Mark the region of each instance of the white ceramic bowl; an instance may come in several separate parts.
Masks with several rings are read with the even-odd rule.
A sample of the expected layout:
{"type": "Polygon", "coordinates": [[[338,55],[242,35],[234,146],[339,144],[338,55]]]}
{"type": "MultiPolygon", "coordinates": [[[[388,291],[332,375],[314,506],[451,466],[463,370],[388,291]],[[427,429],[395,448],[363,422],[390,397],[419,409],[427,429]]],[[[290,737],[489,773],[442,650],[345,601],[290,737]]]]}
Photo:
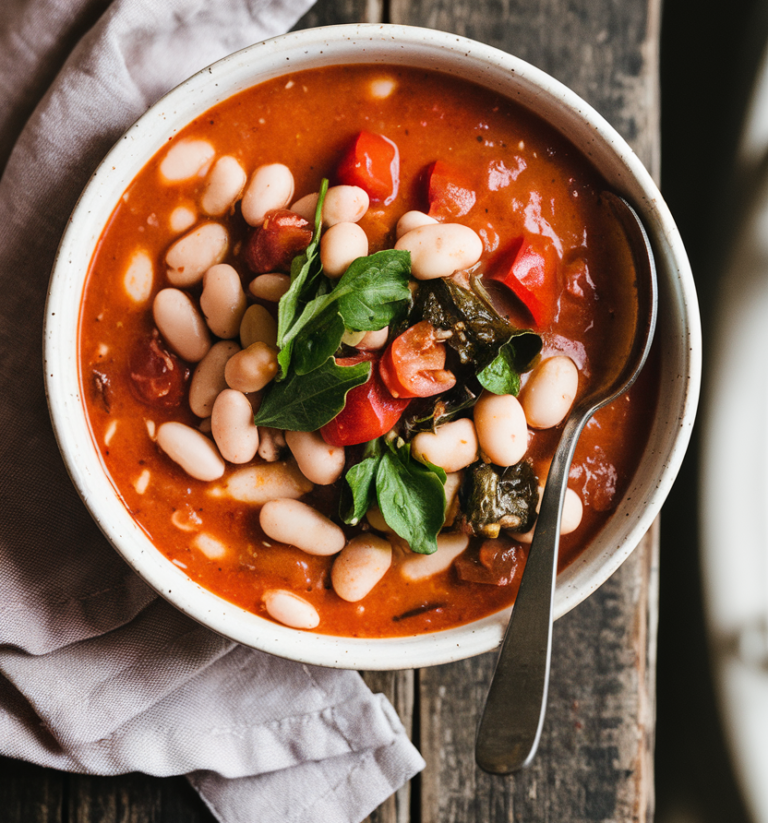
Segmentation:
{"type": "Polygon", "coordinates": [[[45,346],[47,392],[56,435],[71,477],[90,512],[110,542],[143,579],[178,608],[215,631],[244,644],[285,657],[325,666],[368,669],[410,668],[449,662],[496,648],[508,618],[508,610],[458,628],[410,637],[375,640],[340,638],[297,631],[257,617],[203,589],[157,551],[126,510],[110,482],[91,438],[79,390],[77,346],[78,317],[85,274],[105,223],[127,186],[154,154],[195,116],[238,91],[289,71],[342,63],[392,63],[432,69],[459,76],[500,92],[538,113],[566,136],[597,166],[611,187],[628,198],[640,212],[655,248],[660,282],[660,312],[658,330],[662,352],[662,373],[658,410],[644,460],[618,509],[590,547],[559,576],[555,600],[556,617],[562,616],[601,585],[629,555],[656,517],[677,473],[690,436],[699,391],[701,342],[698,309],[691,273],[678,231],[651,177],[622,138],[596,111],[563,85],[519,59],[485,45],[450,34],[417,28],[360,24],[302,31],[267,40],[227,57],[181,84],[142,116],[108,154],[82,194],[64,234],[53,271],[46,313],[45,346]]]}

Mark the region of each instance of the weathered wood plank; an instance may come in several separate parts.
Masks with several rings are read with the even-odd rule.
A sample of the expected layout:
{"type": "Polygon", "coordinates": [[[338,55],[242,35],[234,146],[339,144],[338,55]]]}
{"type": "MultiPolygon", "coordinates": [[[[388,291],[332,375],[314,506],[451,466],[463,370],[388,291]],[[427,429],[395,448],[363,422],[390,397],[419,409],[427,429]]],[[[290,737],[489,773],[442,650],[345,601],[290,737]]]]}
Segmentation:
{"type": "Polygon", "coordinates": [[[65,791],[66,775],[59,772],[8,758],[0,758],[0,818],[6,823],[62,823],[62,813],[65,791]]]}
{"type": "Polygon", "coordinates": [[[365,22],[370,23],[379,23],[384,21],[384,0],[318,0],[312,8],[299,20],[294,29],[299,30],[313,27],[365,22]]]}
{"type": "Polygon", "coordinates": [[[69,775],[66,816],[62,820],[68,823],[214,823],[214,817],[184,777],[166,779],[156,778],[137,773],[112,777],[97,777],[82,775],[69,775]]]}

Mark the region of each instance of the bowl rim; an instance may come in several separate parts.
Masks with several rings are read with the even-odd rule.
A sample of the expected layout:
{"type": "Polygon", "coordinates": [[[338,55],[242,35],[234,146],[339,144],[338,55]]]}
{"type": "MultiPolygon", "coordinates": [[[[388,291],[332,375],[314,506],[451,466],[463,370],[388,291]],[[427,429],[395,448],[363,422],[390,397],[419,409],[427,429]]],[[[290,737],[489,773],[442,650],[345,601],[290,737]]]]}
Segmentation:
{"type": "MultiPolygon", "coordinates": [[[[80,395],[78,334],[80,299],[84,282],[82,260],[87,271],[98,239],[126,185],[172,135],[215,102],[272,77],[316,66],[346,62],[414,65],[460,75],[493,89],[512,83],[519,102],[529,108],[544,103],[563,120],[553,126],[567,135],[594,164],[597,157],[612,163],[613,184],[634,203],[643,218],[666,276],[667,311],[680,335],[670,355],[680,362],[668,421],[653,424],[664,436],[663,454],[654,458],[662,469],[661,476],[637,474],[624,500],[651,489],[650,496],[642,508],[627,506],[615,546],[586,550],[558,576],[554,617],[559,618],[596,590],[626,559],[653,523],[677,474],[691,435],[701,380],[701,329],[693,278],[679,232],[651,176],[623,138],[596,110],[557,80],[519,58],[487,45],[447,32],[393,24],[349,24],[290,32],[249,46],[206,67],[163,96],[124,133],[97,168],[76,203],[56,254],[45,311],[44,342],[45,385],[54,432],[71,479],[100,529],[129,565],[156,591],[182,611],[218,633],[250,647],[306,663],[333,667],[377,670],[412,668],[444,663],[492,650],[500,641],[510,608],[475,622],[434,633],[379,639],[360,639],[308,633],[280,625],[241,609],[200,586],[156,549],[129,514],[105,470],[92,438],[80,395]],[[120,192],[106,207],[106,190],[120,192]],[[74,323],[75,351],[71,350],[74,323]]],[[[511,89],[503,93],[514,100],[511,89]]]]}

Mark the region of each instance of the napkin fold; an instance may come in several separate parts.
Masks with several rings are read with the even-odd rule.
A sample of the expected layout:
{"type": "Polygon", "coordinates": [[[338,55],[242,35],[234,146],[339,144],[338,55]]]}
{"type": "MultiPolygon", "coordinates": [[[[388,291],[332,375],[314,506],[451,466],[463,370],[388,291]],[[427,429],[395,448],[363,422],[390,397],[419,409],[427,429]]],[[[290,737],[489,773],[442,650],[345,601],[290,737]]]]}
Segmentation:
{"type": "Polygon", "coordinates": [[[195,71],[237,49],[289,29],[313,0],[5,0],[0,5],[0,167],[6,163],[0,186],[0,754],[66,770],[102,774],[142,771],[154,775],[186,774],[217,818],[225,823],[359,821],[424,766],[390,704],[380,695],[372,695],[357,673],[301,665],[242,647],[201,627],[153,594],[106,543],[74,490],[58,452],[47,413],[42,372],[42,322],[47,283],[58,242],[76,198],[104,154],[134,120],[161,95],[195,71]]]}

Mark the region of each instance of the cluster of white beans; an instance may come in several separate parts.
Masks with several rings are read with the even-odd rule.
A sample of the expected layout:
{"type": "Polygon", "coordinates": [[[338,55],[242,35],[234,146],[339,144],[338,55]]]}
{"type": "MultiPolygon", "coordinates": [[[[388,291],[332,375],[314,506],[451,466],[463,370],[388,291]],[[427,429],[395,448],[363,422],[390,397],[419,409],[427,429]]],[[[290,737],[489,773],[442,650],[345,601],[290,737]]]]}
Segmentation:
{"type": "MultiPolygon", "coordinates": [[[[445,570],[468,545],[467,535],[447,530],[439,534],[437,553],[426,557],[405,551],[376,508],[368,512],[368,525],[375,530],[347,540],[341,527],[300,499],[316,485],[331,485],[341,476],[345,463],[344,448],[328,445],[318,432],[284,432],[254,425],[261,392],[277,373],[276,322],[260,303],[249,304],[237,271],[225,261],[231,242],[223,219],[239,200],[243,217],[253,227],[261,226],[270,210],[289,208],[313,224],[318,194],[308,194],[294,202],[294,178],[289,168],[279,162],[261,166],[248,175],[234,156],[216,156],[212,145],[201,139],[175,143],[160,163],[159,173],[169,185],[197,177],[203,180],[199,202],[181,205],[171,214],[171,230],[181,234],[169,248],[165,258],[167,286],[156,294],[152,307],[153,319],[169,348],[194,367],[189,394],[190,409],[202,421],[198,429],[173,420],[148,429],[163,452],[193,478],[212,483],[211,493],[261,506],[260,525],[267,537],[314,555],[335,556],[330,579],[337,595],[350,602],[360,601],[378,584],[392,564],[393,551],[404,552],[398,570],[407,580],[420,580],[445,570]],[[224,479],[227,464],[248,464],[234,472],[224,479]],[[199,300],[188,289],[201,287],[199,300]],[[293,460],[281,460],[287,447],[293,460]]],[[[434,433],[419,433],[412,441],[413,454],[446,470],[447,529],[454,525],[463,470],[479,458],[506,467],[521,461],[527,452],[528,429],[558,426],[570,408],[578,388],[578,371],[572,360],[560,355],[543,360],[528,377],[520,397],[484,393],[475,405],[474,416],[442,425],[434,433]]],[[[410,251],[413,276],[418,280],[447,277],[476,265],[484,247],[476,231],[461,224],[439,222],[422,212],[410,211],[398,220],[396,248],[410,251]]],[[[354,259],[368,254],[368,239],[359,222],[369,208],[369,196],[359,187],[342,185],[329,188],[323,205],[320,256],[326,275],[339,278],[354,259]]],[[[262,596],[268,615],[286,625],[307,630],[318,626],[321,618],[313,605],[292,591],[273,589],[262,596]]],[[[123,282],[134,300],[148,299],[152,286],[151,264],[139,252],[133,256],[123,282]]],[[[261,273],[248,285],[252,297],[277,302],[291,284],[287,274],[261,273]]],[[[360,349],[381,349],[389,338],[387,330],[345,335],[344,342],[360,349]]],[[[581,519],[581,500],[569,489],[562,531],[574,530],[581,519]]],[[[211,557],[226,551],[214,538],[201,536],[196,545],[211,557]]],[[[186,520],[178,526],[187,530],[197,527],[186,520]]],[[[514,535],[518,540],[531,540],[529,535],[514,535]]]]}

